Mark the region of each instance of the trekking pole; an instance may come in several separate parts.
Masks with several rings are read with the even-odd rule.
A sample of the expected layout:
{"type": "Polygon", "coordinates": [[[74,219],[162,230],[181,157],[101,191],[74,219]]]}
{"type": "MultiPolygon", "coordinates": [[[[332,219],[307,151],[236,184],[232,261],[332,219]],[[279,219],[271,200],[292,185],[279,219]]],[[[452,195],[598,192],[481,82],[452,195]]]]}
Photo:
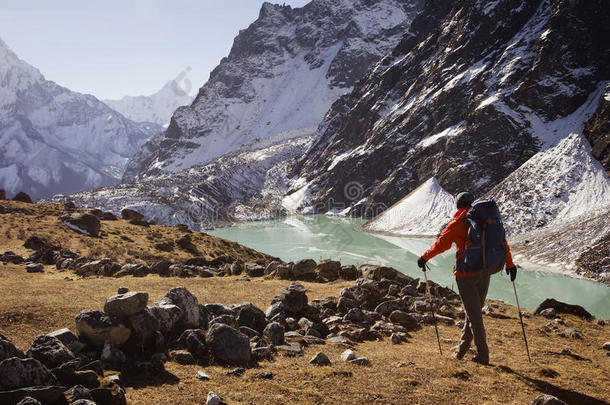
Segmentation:
{"type": "Polygon", "coordinates": [[[434,310],[432,307],[432,299],[429,286],[429,282],[427,276],[426,270],[428,269],[429,271],[429,267],[425,263],[423,270],[425,278],[426,284],[426,289],[428,296],[430,300],[430,309],[432,313],[434,324],[437,340],[439,350],[441,357],[442,355],[442,349],[440,343],[440,339],[437,324],[435,315],[434,310]]]}
{"type": "Polygon", "coordinates": [[[528,362],[531,363],[531,361],[529,349],[527,340],[523,321],[519,303],[515,284],[513,280],[512,282],[517,306],[521,325],[522,329],[523,336],[526,349],[528,358],[528,362]]]}

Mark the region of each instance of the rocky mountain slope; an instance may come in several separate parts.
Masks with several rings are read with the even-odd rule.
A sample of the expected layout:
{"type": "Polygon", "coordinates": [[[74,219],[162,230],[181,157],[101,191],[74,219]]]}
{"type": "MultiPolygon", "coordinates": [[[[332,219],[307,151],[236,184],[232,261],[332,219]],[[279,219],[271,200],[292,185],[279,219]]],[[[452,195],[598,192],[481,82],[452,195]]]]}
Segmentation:
{"type": "Polygon", "coordinates": [[[210,163],[193,167],[187,170],[91,191],[86,191],[67,196],[59,195],[43,201],[59,203],[68,199],[80,206],[99,207],[118,214],[124,208],[132,208],[144,214],[146,218],[167,225],[185,224],[195,230],[228,224],[236,221],[269,218],[287,214],[281,206],[282,198],[287,190],[287,173],[292,163],[304,153],[311,141],[311,137],[301,137],[270,146],[226,154],[210,163]]]}
{"type": "Polygon", "coordinates": [[[60,193],[70,193],[117,183],[121,177],[128,158],[132,156],[147,139],[149,135],[135,124],[90,95],[73,92],[45,78],[38,70],[18,58],[1,39],[0,41],[0,189],[5,189],[9,195],[21,190],[26,192],[34,198],[60,193]]]}
{"type": "Polygon", "coordinates": [[[466,188],[482,196],[536,153],[552,146],[571,133],[582,133],[584,125],[596,110],[606,82],[610,77],[610,52],[606,38],[610,36],[610,11],[603,1],[547,1],[498,0],[492,2],[470,1],[427,2],[398,46],[385,58],[347,95],[334,104],[321,125],[315,143],[294,169],[295,180],[290,190],[303,196],[300,209],[307,212],[314,206],[324,213],[330,201],[349,207],[352,215],[367,215],[367,208],[380,204],[391,205],[433,175],[444,189],[454,194],[466,188]],[[344,191],[348,182],[361,184],[361,198],[353,201],[344,191]]]}
{"type": "Polygon", "coordinates": [[[300,9],[264,3],[258,19],[236,37],[230,53],[211,74],[208,82],[201,88],[192,105],[179,108],[173,115],[167,131],[159,137],[152,139],[130,163],[123,180],[128,181],[181,170],[203,163],[253,142],[270,138],[279,140],[312,134],[333,102],[340,96],[349,91],[368,69],[399,42],[421,4],[421,0],[383,0],[374,2],[363,0],[314,0],[300,9]]]}
{"type": "Polygon", "coordinates": [[[159,132],[168,125],[172,114],[179,107],[187,105],[192,102],[193,97],[186,93],[175,80],[170,80],[157,92],[148,96],[126,96],[117,100],[105,99],[103,102],[129,119],[136,122],[144,122],[156,124],[159,128],[159,132]]]}

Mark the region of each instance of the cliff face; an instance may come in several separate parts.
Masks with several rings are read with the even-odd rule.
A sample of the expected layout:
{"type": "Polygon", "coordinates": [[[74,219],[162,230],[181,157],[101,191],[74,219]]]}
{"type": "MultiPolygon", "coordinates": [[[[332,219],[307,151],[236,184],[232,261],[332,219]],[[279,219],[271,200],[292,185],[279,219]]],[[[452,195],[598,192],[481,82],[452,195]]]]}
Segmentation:
{"type": "Polygon", "coordinates": [[[536,153],[552,146],[571,133],[582,133],[584,124],[596,109],[604,81],[610,78],[610,54],[606,38],[610,37],[610,11],[603,1],[538,1],[500,0],[488,2],[470,0],[427,2],[398,46],[373,69],[352,91],[334,104],[320,127],[317,139],[308,152],[294,168],[293,174],[298,177],[290,190],[306,196],[299,207],[303,210],[327,211],[334,204],[354,215],[364,215],[378,204],[391,205],[430,177],[436,177],[443,188],[454,194],[466,188],[481,196],[536,153]],[[345,192],[347,185],[356,182],[362,189],[356,200],[345,192]]]}
{"type": "Polygon", "coordinates": [[[264,3],[257,20],[236,37],[230,53],[211,74],[208,82],[201,88],[192,105],[178,108],[172,117],[167,131],[151,140],[129,164],[124,180],[129,181],[184,169],[207,162],[226,153],[235,151],[246,144],[264,146],[292,138],[312,134],[333,102],[351,89],[372,65],[396,46],[423,2],[419,0],[314,0],[305,6],[297,9],[264,3]]]}

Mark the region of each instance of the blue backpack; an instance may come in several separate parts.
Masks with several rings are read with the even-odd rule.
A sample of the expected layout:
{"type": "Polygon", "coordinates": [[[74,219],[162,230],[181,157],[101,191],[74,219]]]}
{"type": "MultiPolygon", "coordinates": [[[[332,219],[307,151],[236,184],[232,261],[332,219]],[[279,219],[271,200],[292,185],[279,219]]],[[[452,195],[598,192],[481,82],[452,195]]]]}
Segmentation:
{"type": "Polygon", "coordinates": [[[473,272],[478,273],[483,276],[495,274],[503,269],[506,260],[505,237],[505,231],[497,204],[494,200],[483,200],[473,204],[467,215],[466,220],[469,226],[468,235],[468,241],[466,245],[463,258],[457,264],[457,270],[460,272],[473,272]]]}

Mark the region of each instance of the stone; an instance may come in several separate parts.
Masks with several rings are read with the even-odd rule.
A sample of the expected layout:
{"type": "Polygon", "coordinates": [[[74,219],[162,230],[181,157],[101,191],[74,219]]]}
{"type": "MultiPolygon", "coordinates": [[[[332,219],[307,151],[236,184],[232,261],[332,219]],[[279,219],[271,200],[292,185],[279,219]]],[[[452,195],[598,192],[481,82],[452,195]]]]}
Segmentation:
{"type": "Polygon", "coordinates": [[[75,359],[74,354],[57,338],[47,335],[38,335],[35,339],[32,345],[26,354],[29,357],[31,357],[43,363],[47,368],[51,369],[60,366],[61,364],[75,359]]]}
{"type": "Polygon", "coordinates": [[[47,246],[48,245],[46,241],[39,237],[35,235],[31,235],[24,243],[23,246],[28,249],[35,250],[39,250],[47,246]]]}
{"type": "Polygon", "coordinates": [[[113,345],[120,346],[126,342],[131,335],[131,330],[124,325],[120,323],[99,311],[95,310],[84,310],[79,313],[75,319],[76,328],[81,336],[85,338],[94,345],[102,346],[105,341],[110,341],[113,345]]]}
{"type": "Polygon", "coordinates": [[[202,329],[208,329],[208,325],[210,320],[210,315],[207,309],[203,304],[198,304],[199,310],[199,322],[200,320],[199,328],[202,329]]]}
{"type": "Polygon", "coordinates": [[[552,319],[556,318],[557,314],[555,309],[553,308],[547,308],[545,309],[540,311],[539,315],[540,315],[548,319],[552,319]]]}
{"type": "Polygon", "coordinates": [[[126,357],[124,353],[119,349],[114,346],[110,341],[106,341],[103,346],[102,353],[101,351],[100,359],[105,369],[118,370],[122,369],[126,362],[126,357]]]}
{"type": "Polygon", "coordinates": [[[19,191],[15,196],[14,196],[12,200],[15,201],[27,203],[33,203],[32,199],[31,198],[27,193],[19,191]]]}
{"type": "Polygon", "coordinates": [[[126,208],[124,208],[121,212],[121,217],[126,220],[130,220],[135,219],[140,220],[144,219],[144,215],[132,209],[126,208]]]}
{"type": "Polygon", "coordinates": [[[607,342],[602,345],[602,349],[605,350],[610,351],[610,342],[607,342]]]}
{"type": "Polygon", "coordinates": [[[346,337],[342,336],[334,336],[327,339],[328,344],[329,343],[336,344],[350,344],[351,342],[346,337]]]}
{"type": "Polygon", "coordinates": [[[265,328],[263,332],[263,336],[267,338],[270,343],[276,346],[284,344],[284,329],[280,323],[276,322],[270,322],[265,328]]]}
{"type": "Polygon", "coordinates": [[[182,310],[178,306],[174,304],[167,298],[163,298],[149,306],[148,309],[152,315],[156,318],[159,323],[159,327],[161,332],[166,335],[170,334],[175,326],[182,317],[182,310]]]}
{"type": "Polygon", "coordinates": [[[101,224],[99,218],[94,215],[86,213],[75,213],[77,212],[65,215],[60,218],[69,228],[77,232],[91,236],[97,237],[101,228],[101,224]]]}
{"type": "Polygon", "coordinates": [[[169,356],[171,360],[179,364],[186,365],[196,364],[196,361],[193,355],[187,350],[173,350],[169,352],[169,356]]]}
{"type": "Polygon", "coordinates": [[[170,273],[169,269],[172,264],[170,261],[166,260],[161,260],[154,263],[150,266],[150,272],[154,274],[158,274],[163,277],[169,277],[170,273]]]}
{"type": "Polygon", "coordinates": [[[5,263],[20,264],[24,262],[24,258],[18,255],[11,251],[7,251],[2,255],[0,257],[0,261],[4,262],[5,263]]]}
{"type": "Polygon", "coordinates": [[[26,387],[39,386],[47,386],[54,383],[54,378],[48,369],[38,360],[31,358],[22,359],[17,357],[13,357],[0,361],[0,390],[12,390],[26,387]]]}
{"type": "Polygon", "coordinates": [[[206,342],[206,336],[205,331],[198,329],[189,329],[184,331],[176,342],[176,346],[188,350],[196,360],[202,363],[209,363],[209,354],[206,342]]]}
{"type": "Polygon", "coordinates": [[[318,352],[312,359],[310,359],[309,363],[314,365],[323,366],[329,365],[331,364],[330,360],[327,355],[322,352],[318,352]]]}
{"type": "Polygon", "coordinates": [[[355,352],[351,349],[346,349],[341,355],[341,357],[342,361],[347,362],[348,362],[356,358],[355,352]]]}
{"type": "Polygon", "coordinates": [[[364,264],[359,267],[359,272],[363,275],[360,277],[377,281],[384,279],[392,280],[395,279],[398,272],[397,270],[390,267],[382,266],[368,264],[364,264]]]}
{"type": "Polygon", "coordinates": [[[276,267],[275,272],[275,277],[276,277],[283,280],[288,280],[292,278],[292,269],[293,265],[291,264],[281,264],[276,267]]]}
{"type": "Polygon", "coordinates": [[[285,354],[289,356],[294,356],[299,355],[302,353],[302,349],[301,345],[297,342],[292,342],[282,345],[276,346],[276,350],[279,352],[283,352],[285,354]]]}
{"type": "Polygon", "coordinates": [[[578,316],[587,320],[593,320],[594,318],[592,314],[585,310],[582,306],[569,304],[561,302],[551,298],[546,299],[539,305],[535,311],[535,314],[540,314],[544,309],[551,308],[555,309],[556,313],[560,313],[571,314],[578,316]]]}
{"type": "Polygon", "coordinates": [[[258,264],[254,263],[246,263],[245,268],[246,266],[246,274],[251,277],[260,277],[264,275],[265,269],[264,267],[258,264]]]}
{"type": "Polygon", "coordinates": [[[221,405],[222,401],[220,397],[216,394],[214,392],[210,391],[207,396],[206,403],[206,405],[221,405]]]}
{"type": "Polygon", "coordinates": [[[40,263],[30,263],[26,265],[26,269],[27,273],[40,273],[44,272],[44,268],[42,264],[40,263]]]}
{"type": "Polygon", "coordinates": [[[356,358],[349,361],[349,363],[362,366],[369,366],[370,364],[370,360],[366,357],[358,357],[360,358],[356,358]]]}
{"type": "Polygon", "coordinates": [[[306,290],[304,286],[297,282],[293,282],[286,288],[282,289],[278,298],[279,300],[283,302],[284,308],[287,316],[296,317],[303,309],[308,302],[308,299],[306,294],[306,290]]]}
{"type": "Polygon", "coordinates": [[[315,261],[311,259],[303,259],[294,264],[292,268],[292,275],[295,279],[302,280],[311,280],[315,279],[316,274],[315,270],[317,265],[315,261]]]}
{"type": "Polygon", "coordinates": [[[341,279],[348,280],[356,280],[358,277],[358,269],[353,265],[343,265],[345,266],[341,266],[341,268],[339,271],[339,275],[341,279]]]}
{"type": "Polygon", "coordinates": [[[94,402],[99,405],[127,405],[127,403],[124,390],[117,384],[109,380],[104,379],[100,388],[94,389],[90,391],[94,402]]]}
{"type": "Polygon", "coordinates": [[[200,323],[199,316],[199,304],[197,298],[184,287],[176,287],[169,290],[165,297],[182,310],[182,315],[180,319],[180,322],[184,328],[198,328],[200,323]]]}
{"type": "Polygon", "coordinates": [[[340,297],[337,304],[337,311],[342,314],[345,314],[350,310],[354,308],[360,308],[360,303],[354,299],[346,297],[340,297]]]}
{"type": "Polygon", "coordinates": [[[566,403],[551,395],[545,394],[536,397],[531,404],[532,405],[566,405],[566,403]]]}
{"type": "Polygon", "coordinates": [[[236,261],[231,264],[231,269],[230,274],[234,276],[241,275],[243,271],[243,264],[238,261],[236,261]]]}
{"type": "Polygon", "coordinates": [[[86,399],[80,399],[71,403],[70,405],[98,405],[94,401],[86,399]]]}
{"type": "Polygon", "coordinates": [[[398,324],[402,326],[406,329],[410,331],[414,330],[418,328],[418,318],[407,312],[399,310],[396,310],[391,312],[389,318],[391,322],[398,324]]]}
{"type": "Polygon", "coordinates": [[[24,353],[20,350],[15,347],[13,343],[8,340],[5,336],[0,333],[0,361],[9,358],[14,357],[21,358],[25,357],[24,353]]]}
{"type": "Polygon", "coordinates": [[[127,287],[119,287],[117,292],[119,295],[128,293],[129,292],[129,288],[127,287]]]}
{"type": "Polygon", "coordinates": [[[389,316],[393,311],[400,310],[404,309],[404,305],[403,301],[399,299],[393,300],[388,300],[381,303],[375,308],[375,312],[376,312],[384,316],[389,316]]]}
{"type": "Polygon", "coordinates": [[[196,374],[196,378],[201,381],[208,381],[211,379],[203,370],[199,370],[196,374]]]}
{"type": "Polygon", "coordinates": [[[144,310],[147,306],[149,295],[145,292],[127,292],[127,293],[116,295],[108,298],[104,306],[104,312],[110,316],[117,317],[128,317],[144,310]]]}
{"type": "Polygon", "coordinates": [[[225,373],[229,376],[234,376],[238,377],[243,375],[245,372],[246,371],[245,368],[240,367],[236,368],[235,368],[225,373]]]}
{"type": "Polygon", "coordinates": [[[331,260],[323,260],[319,262],[316,268],[316,272],[323,278],[329,281],[333,281],[338,279],[341,268],[340,262],[331,260]]]}
{"type": "Polygon", "coordinates": [[[269,306],[265,312],[266,318],[270,320],[279,322],[284,323],[286,316],[283,301],[278,301],[273,303],[269,306]]]}
{"type": "MultiPolygon", "coordinates": [[[[150,273],[150,269],[146,266],[142,264],[136,263],[129,263],[121,266],[121,272],[124,275],[131,275],[135,277],[145,277],[150,273]]],[[[115,277],[119,277],[119,274],[116,274],[115,277]]]]}
{"type": "Polygon", "coordinates": [[[66,399],[69,404],[73,404],[76,400],[93,400],[91,395],[90,390],[82,385],[76,385],[64,392],[64,394],[66,399]]]}
{"type": "Polygon", "coordinates": [[[136,338],[138,342],[143,346],[149,346],[154,347],[154,340],[156,332],[160,329],[160,324],[156,317],[152,313],[146,306],[143,310],[129,317],[129,323],[132,333],[136,338]]]}
{"type": "Polygon", "coordinates": [[[225,315],[220,315],[213,318],[209,323],[209,327],[210,327],[215,324],[224,324],[232,327],[235,328],[237,327],[237,323],[234,316],[227,314],[223,314],[225,315]]]}
{"type": "Polygon", "coordinates": [[[249,340],[247,336],[227,325],[221,324],[214,324],[209,329],[206,336],[206,343],[214,360],[227,364],[234,365],[243,365],[249,363],[251,354],[250,349],[249,340]]]}
{"type": "Polygon", "coordinates": [[[277,261],[271,261],[266,267],[264,271],[265,276],[266,275],[271,275],[276,273],[277,267],[281,265],[281,262],[277,261]]]}
{"type": "Polygon", "coordinates": [[[65,387],[57,386],[32,386],[30,387],[22,388],[9,391],[0,391],[0,404],[16,404],[28,397],[40,402],[34,402],[37,403],[50,404],[65,403],[61,401],[65,401],[64,394],[65,387]]]}
{"type": "Polygon", "coordinates": [[[582,333],[579,331],[572,328],[566,328],[564,332],[568,337],[575,339],[582,339],[582,333]]]}
{"type": "Polygon", "coordinates": [[[232,308],[236,315],[236,321],[239,326],[245,326],[250,328],[254,330],[260,334],[262,334],[267,324],[266,316],[264,312],[252,304],[250,303],[243,303],[232,308]]]}
{"type": "Polygon", "coordinates": [[[229,315],[234,316],[236,315],[235,311],[231,308],[225,305],[221,304],[206,304],[205,307],[208,312],[211,319],[221,315],[229,315]]]}

